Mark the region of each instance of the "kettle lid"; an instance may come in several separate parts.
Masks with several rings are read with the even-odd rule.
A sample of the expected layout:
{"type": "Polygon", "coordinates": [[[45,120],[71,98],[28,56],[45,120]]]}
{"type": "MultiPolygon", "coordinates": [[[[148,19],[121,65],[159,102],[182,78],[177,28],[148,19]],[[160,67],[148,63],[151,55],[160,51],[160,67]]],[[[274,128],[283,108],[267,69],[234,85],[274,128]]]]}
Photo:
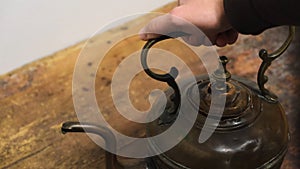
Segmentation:
{"type": "MultiPolygon", "coordinates": [[[[253,86],[253,82],[237,77],[232,77],[230,73],[227,71],[226,66],[228,60],[225,56],[221,56],[219,69],[216,70],[211,76],[203,75],[198,77],[197,82],[199,83],[190,85],[186,91],[186,96],[191,105],[198,109],[200,115],[205,116],[205,118],[215,118],[214,114],[208,115],[210,110],[211,106],[222,106],[225,108],[219,110],[225,110],[217,115],[217,116],[221,114],[221,123],[217,124],[211,124],[220,129],[224,129],[241,127],[248,124],[252,122],[255,118],[261,111],[261,99],[258,94],[257,90],[253,86]],[[212,103],[212,95],[219,97],[225,97],[225,104],[212,103]],[[200,96],[200,100],[196,97],[200,96]],[[221,84],[223,79],[223,85],[221,84]],[[198,92],[200,94],[194,94],[198,92]],[[197,104],[200,107],[196,107],[197,104]],[[200,101],[200,104],[197,102],[200,101]]],[[[198,118],[197,123],[205,123],[200,119],[204,118],[198,118]]]]}

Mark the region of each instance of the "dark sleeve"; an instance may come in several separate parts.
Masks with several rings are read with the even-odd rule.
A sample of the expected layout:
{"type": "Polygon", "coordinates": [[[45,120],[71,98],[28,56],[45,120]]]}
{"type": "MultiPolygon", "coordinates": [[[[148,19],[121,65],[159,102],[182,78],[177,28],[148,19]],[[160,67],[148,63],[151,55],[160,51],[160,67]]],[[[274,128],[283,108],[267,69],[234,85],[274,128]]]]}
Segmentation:
{"type": "Polygon", "coordinates": [[[291,25],[300,26],[300,0],[224,0],[224,8],[226,16],[229,21],[234,28],[239,32],[243,34],[258,34],[269,28],[276,27],[274,26],[291,25]]]}

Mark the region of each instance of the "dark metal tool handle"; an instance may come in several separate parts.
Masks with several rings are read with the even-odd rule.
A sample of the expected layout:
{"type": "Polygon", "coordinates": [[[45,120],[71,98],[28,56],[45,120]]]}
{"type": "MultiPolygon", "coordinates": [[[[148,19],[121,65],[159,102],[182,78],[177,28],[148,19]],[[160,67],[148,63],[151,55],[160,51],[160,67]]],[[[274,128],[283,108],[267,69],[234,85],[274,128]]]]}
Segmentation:
{"type": "Polygon", "coordinates": [[[277,102],[277,96],[273,94],[268,90],[266,89],[264,85],[267,83],[268,79],[268,78],[265,74],[266,71],[274,60],[284,53],[290,44],[294,36],[295,32],[295,26],[289,26],[289,33],[288,37],[285,41],[281,47],[272,53],[269,54],[267,50],[263,49],[260,50],[259,55],[263,62],[261,64],[258,73],[257,77],[257,81],[262,97],[263,95],[265,99],[270,102],[277,102]]]}

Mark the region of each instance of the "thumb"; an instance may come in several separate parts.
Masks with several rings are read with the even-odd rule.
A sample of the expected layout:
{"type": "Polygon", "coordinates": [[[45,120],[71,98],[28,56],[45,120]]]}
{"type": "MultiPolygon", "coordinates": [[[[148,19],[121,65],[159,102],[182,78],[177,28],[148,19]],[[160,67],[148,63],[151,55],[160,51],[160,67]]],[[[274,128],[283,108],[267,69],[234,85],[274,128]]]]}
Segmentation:
{"type": "Polygon", "coordinates": [[[172,12],[155,18],[150,21],[144,28],[140,30],[139,35],[140,35],[140,39],[145,40],[153,39],[158,37],[162,35],[167,35],[174,32],[181,32],[188,36],[183,37],[183,40],[190,44],[191,45],[196,46],[200,45],[204,43],[204,39],[207,39],[205,34],[197,27],[191,23],[184,19],[173,14],[182,14],[181,9],[183,9],[178,7],[173,9],[176,13],[172,12]],[[179,11],[180,13],[177,12],[179,11]]]}
{"type": "Polygon", "coordinates": [[[162,35],[165,35],[169,33],[178,31],[178,28],[172,20],[175,17],[169,14],[165,14],[165,15],[160,16],[153,19],[143,28],[140,30],[139,34],[141,39],[143,40],[147,40],[156,38],[162,35]]]}

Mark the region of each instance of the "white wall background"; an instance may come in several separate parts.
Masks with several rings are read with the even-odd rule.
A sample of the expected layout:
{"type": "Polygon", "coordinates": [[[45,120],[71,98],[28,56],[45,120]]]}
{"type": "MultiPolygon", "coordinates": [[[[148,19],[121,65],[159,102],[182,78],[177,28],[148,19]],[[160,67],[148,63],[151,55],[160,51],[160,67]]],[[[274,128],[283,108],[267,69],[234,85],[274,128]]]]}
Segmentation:
{"type": "Polygon", "coordinates": [[[0,0],[0,74],[6,73],[23,65],[77,43],[87,38],[100,28],[114,20],[123,16],[146,12],[150,11],[175,0],[0,0]]]}

